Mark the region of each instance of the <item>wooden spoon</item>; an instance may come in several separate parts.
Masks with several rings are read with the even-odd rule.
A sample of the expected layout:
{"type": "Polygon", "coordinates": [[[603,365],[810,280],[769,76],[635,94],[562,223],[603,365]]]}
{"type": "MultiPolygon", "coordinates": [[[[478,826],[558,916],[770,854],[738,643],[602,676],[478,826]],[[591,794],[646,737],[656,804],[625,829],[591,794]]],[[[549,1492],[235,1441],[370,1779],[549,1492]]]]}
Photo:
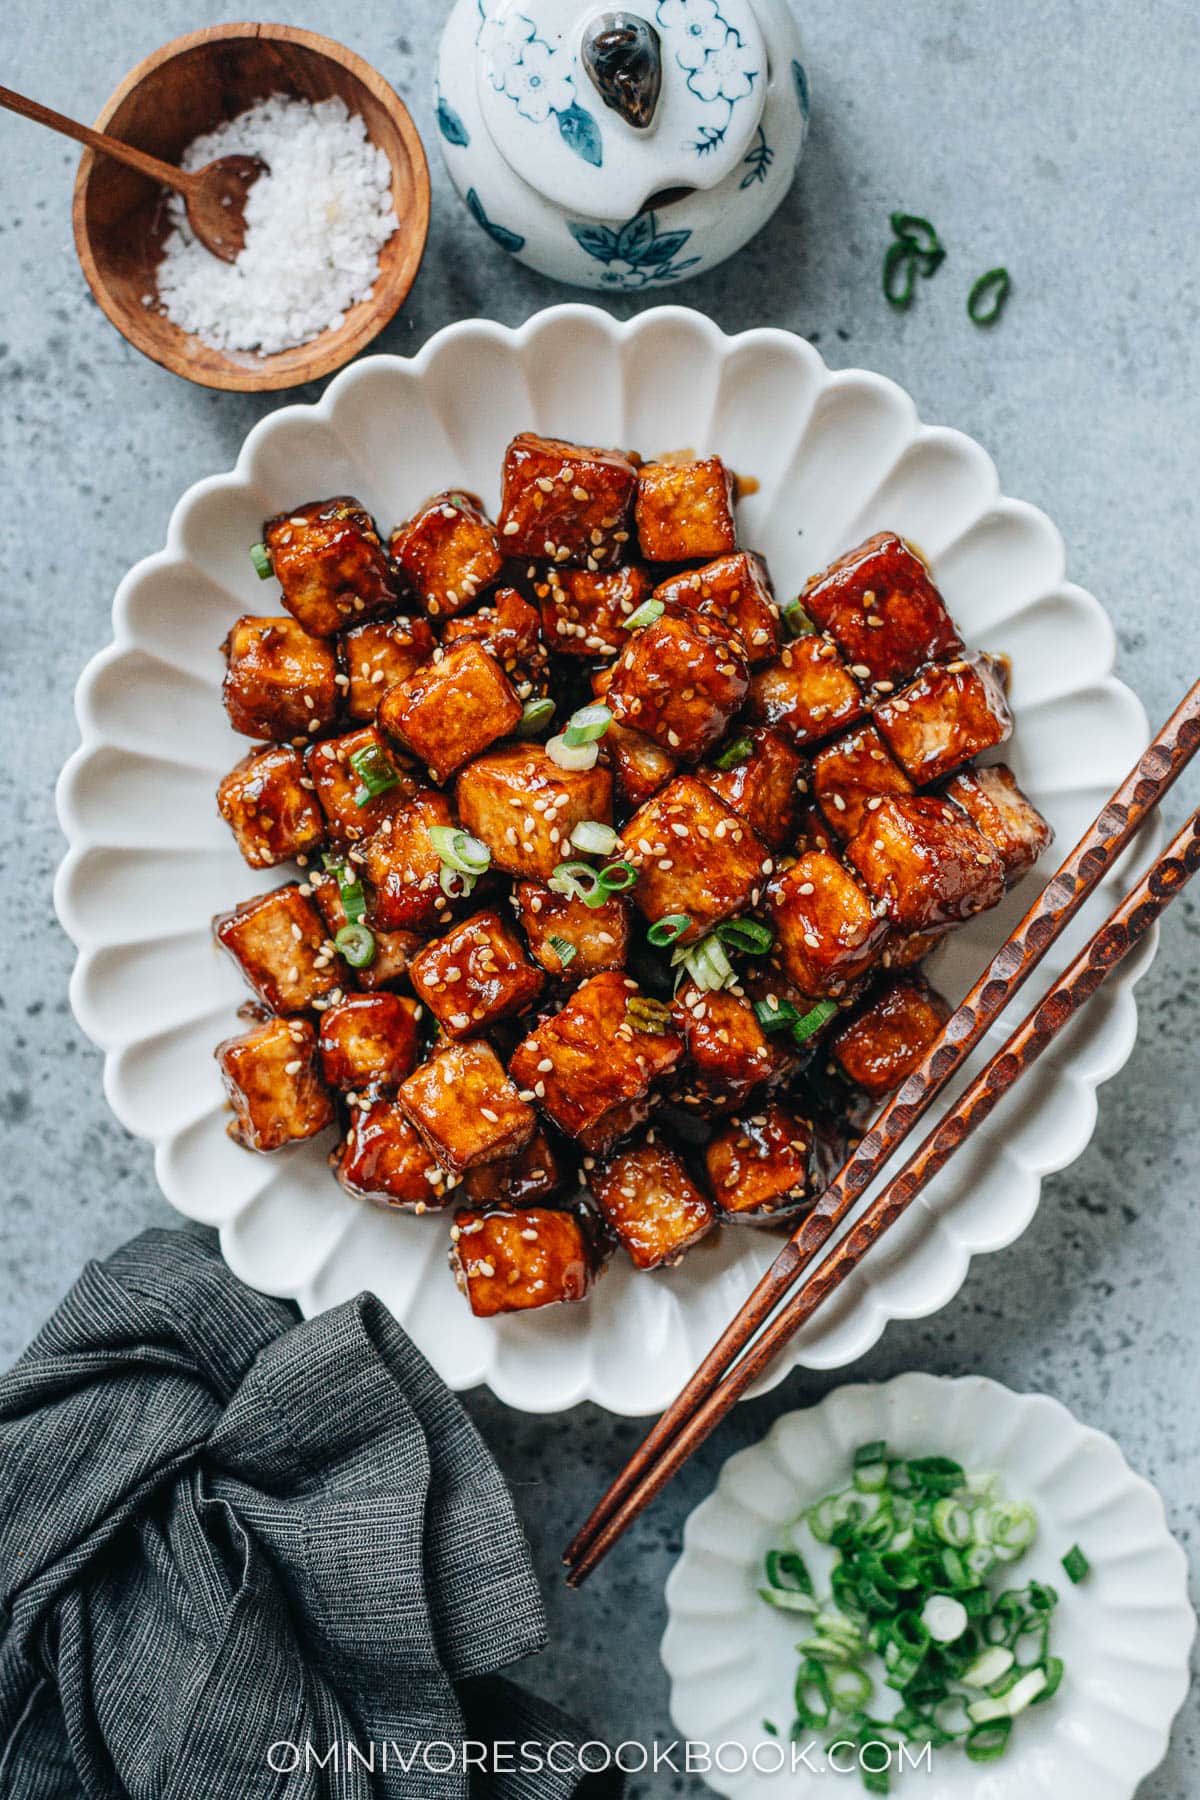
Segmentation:
{"type": "Polygon", "coordinates": [[[197,238],[216,258],[233,263],[243,249],[246,227],[243,207],[250,187],[269,167],[256,155],[234,154],[224,156],[190,173],[69,118],[33,100],[0,85],[0,106],[44,125],[122,163],[183,195],[189,223],[197,238]]]}

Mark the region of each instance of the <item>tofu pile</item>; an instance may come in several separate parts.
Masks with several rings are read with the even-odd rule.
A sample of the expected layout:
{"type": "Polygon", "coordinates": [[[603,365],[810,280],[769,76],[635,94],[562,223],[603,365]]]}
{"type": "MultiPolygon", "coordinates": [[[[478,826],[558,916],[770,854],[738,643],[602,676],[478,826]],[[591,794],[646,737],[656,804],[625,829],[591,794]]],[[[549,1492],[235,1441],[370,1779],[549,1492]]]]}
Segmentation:
{"type": "Polygon", "coordinates": [[[349,496],[308,503],[266,522],[263,541],[283,611],[238,619],[225,642],[228,719],[255,745],[220,784],[219,806],[252,870],[296,864],[299,878],[245,900],[213,926],[253,992],[249,1028],[216,1050],[239,1143],[266,1153],[337,1127],[334,1174],[350,1194],[401,1212],[447,1214],[455,1275],[475,1314],[487,1316],[583,1298],[615,1251],[643,1272],[673,1265],[720,1224],[789,1221],[812,1206],[865,1118],[921,1062],[949,1013],[918,967],[947,931],[990,906],[1036,861],[1052,834],[1003,763],[973,766],[1012,734],[1001,661],[965,647],[919,553],[887,531],[840,558],[781,611],[762,558],[738,545],[734,480],[719,458],[652,460],[521,433],[505,452],[499,519],[463,491],[440,492],[385,541],[365,509],[349,496]],[[611,826],[632,885],[584,899],[556,876],[583,825],[611,826]],[[608,709],[592,766],[564,766],[544,743],[581,705],[608,709]],[[489,853],[476,883],[446,881],[436,827],[463,828],[489,853]],[[373,952],[363,967],[339,954],[350,890],[373,952]],[[720,940],[728,951],[715,979],[692,950],[720,940]],[[752,920],[756,954],[721,928],[752,920]],[[657,949],[649,928],[670,918],[675,942],[657,949]]]}

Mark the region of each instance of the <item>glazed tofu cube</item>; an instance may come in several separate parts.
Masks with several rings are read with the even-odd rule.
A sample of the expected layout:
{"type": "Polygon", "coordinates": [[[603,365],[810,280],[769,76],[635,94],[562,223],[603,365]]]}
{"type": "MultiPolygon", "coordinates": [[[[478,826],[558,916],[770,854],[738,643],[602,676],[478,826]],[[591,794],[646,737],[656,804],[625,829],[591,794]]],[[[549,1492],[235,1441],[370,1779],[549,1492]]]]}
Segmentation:
{"type": "Polygon", "coordinates": [[[476,641],[500,666],[512,684],[519,700],[524,701],[546,690],[549,661],[538,611],[514,588],[504,587],[497,590],[492,604],[466,617],[448,621],[443,634],[443,642],[448,649],[467,640],[476,641]]]}
{"type": "Polygon", "coordinates": [[[532,1108],[522,1100],[491,1046],[481,1041],[447,1044],[409,1076],[399,1090],[400,1106],[443,1166],[456,1174],[481,1164],[512,1157],[531,1139],[537,1122],[532,1108]]]}
{"type": "Polygon", "coordinates": [[[637,482],[636,467],[621,452],[577,446],[567,442],[523,432],[511,441],[504,458],[500,538],[506,555],[596,570],[613,568],[623,561],[631,531],[630,514],[637,482]]]}
{"type": "Polygon", "coordinates": [[[455,925],[447,935],[428,944],[413,960],[408,971],[415,991],[428,1007],[447,1036],[459,1041],[476,1036],[500,1021],[517,1015],[534,1005],[545,983],[541,972],[531,965],[517,936],[496,912],[482,911],[455,925]]]}
{"type": "Polygon", "coordinates": [[[346,632],[339,639],[344,680],[340,684],[346,693],[346,710],[351,720],[373,723],[383,692],[405,680],[431,658],[436,644],[432,629],[424,616],[369,621],[346,632]]]}
{"type": "Polygon", "coordinates": [[[451,1268],[476,1317],[484,1317],[584,1299],[601,1265],[580,1217],[574,1213],[528,1207],[519,1209],[470,1209],[458,1211],[452,1233],[451,1268]]]}
{"type": "Polygon", "coordinates": [[[347,981],[342,961],[331,950],[321,915],[294,882],[240,903],[235,910],[213,920],[216,940],[232,955],[255,994],[275,1014],[295,1014],[319,1005],[347,981]]]}
{"type": "Polygon", "coordinates": [[[388,556],[372,520],[356,499],[343,496],[308,504],[267,521],[263,534],[274,572],[283,590],[283,604],[304,629],[315,637],[331,637],[359,619],[393,609],[396,602],[388,556]]]}
{"type": "Polygon", "coordinates": [[[522,1092],[529,1092],[556,1126],[600,1152],[630,1128],[654,1081],[670,1072],[683,1054],[683,1040],[671,1026],[669,1010],[647,1004],[636,983],[617,972],[606,972],[588,979],[558,1013],[543,1021],[515,1050],[509,1070],[522,1092]],[[648,1018],[655,1029],[644,1028],[648,1018]]]}
{"type": "Polygon", "coordinates": [[[579,981],[599,972],[624,968],[628,949],[629,933],[628,905],[620,895],[611,895],[599,906],[593,909],[577,898],[564,895],[535,882],[521,881],[516,884],[513,897],[518,918],[533,958],[546,972],[579,981]]]}
{"type": "Polygon", "coordinates": [[[683,775],[672,781],[634,814],[622,830],[623,856],[640,871],[632,897],[650,924],[669,914],[685,913],[693,922],[679,942],[694,942],[716,923],[757,904],[763,881],[773,866],[760,840],[748,825],[698,777],[683,775]]]}
{"type": "MultiPolygon", "coordinates": [[[[386,932],[372,925],[375,953],[371,963],[354,971],[358,986],[366,991],[376,991],[400,979],[405,973],[412,956],[425,940],[422,934],[405,930],[386,932]]],[[[323,870],[310,873],[307,883],[325,924],[329,941],[350,922],[343,903],[339,881],[331,871],[323,870]]],[[[349,868],[357,876],[357,870],[352,863],[349,868]]]]}
{"type": "Polygon", "coordinates": [[[765,1222],[806,1209],[817,1197],[815,1134],[811,1123],[780,1103],[764,1104],[756,1113],[733,1118],[713,1136],[706,1150],[706,1164],[712,1193],[723,1213],[742,1222],[765,1222]]]}
{"type": "Polygon", "coordinates": [[[574,828],[585,821],[612,823],[612,775],[601,761],[588,770],[562,770],[539,744],[514,743],[479,756],[460,774],[455,799],[463,826],[488,846],[494,865],[512,875],[547,881],[559,863],[572,857],[569,839],[574,828]]]}
{"type": "Polygon", "coordinates": [[[316,1135],[334,1121],[334,1105],[318,1071],[316,1033],[308,1020],[270,1019],[263,1021],[244,1034],[225,1040],[215,1051],[222,1081],[234,1114],[228,1134],[251,1151],[269,1152],[316,1135]]]}
{"type": "Polygon", "coordinates": [[[448,922],[451,916],[451,900],[443,893],[440,880],[441,858],[428,833],[431,827],[455,824],[446,797],[436,790],[423,789],[398,814],[384,819],[375,833],[361,847],[362,866],[374,890],[367,921],[372,930],[388,931],[425,930],[448,922]]]}
{"type": "Polygon", "coordinates": [[[777,933],[777,954],[785,975],[806,995],[834,999],[846,993],[880,955],[888,934],[886,922],[877,915],[871,896],[848,869],[830,854],[816,851],[806,853],[772,881],[768,890],[768,908],[777,933]]]}
{"type": "Polygon", "coordinates": [[[865,708],[861,690],[843,663],[834,640],[816,632],[793,640],[783,648],[776,660],[754,672],[747,697],[747,716],[755,722],[776,728],[795,745],[802,747],[821,740],[862,718],[865,708]]]}
{"type": "Polygon", "coordinates": [[[635,518],[642,555],[650,562],[676,562],[718,558],[737,549],[733,479],[720,458],[713,456],[699,461],[648,463],[638,471],[635,518]]]}
{"type": "Polygon", "coordinates": [[[303,758],[294,747],[279,745],[248,754],[223,778],[218,789],[218,808],[233,831],[242,856],[253,869],[269,868],[310,851],[322,842],[325,834],[324,818],[305,775],[303,758]]]}
{"type": "Polygon", "coordinates": [[[910,977],[892,982],[848,1022],[838,1027],[831,1039],[831,1057],[849,1079],[874,1099],[882,1099],[900,1085],[931,1049],[951,1011],[944,999],[919,978],[910,977]]]}
{"type": "Polygon", "coordinates": [[[1012,715],[993,666],[987,658],[973,654],[947,664],[927,667],[901,692],[883,699],[875,708],[875,721],[897,761],[918,786],[939,782],[976,755],[1007,740],[1012,732],[1012,715]]]}
{"type": "Polygon", "coordinates": [[[333,649],[326,642],[310,635],[290,617],[242,616],[232,628],[222,646],[228,662],[222,696],[233,730],[252,738],[279,741],[304,738],[334,723],[338,708],[337,664],[333,649]]]}
{"type": "Polygon", "coordinates": [[[858,679],[872,687],[903,682],[924,662],[948,658],[961,648],[961,639],[919,555],[895,533],[881,532],[842,557],[808,583],[799,600],[811,619],[837,641],[858,679]]]}
{"type": "Polygon", "coordinates": [[[770,849],[781,850],[795,839],[809,786],[809,765],[780,733],[760,726],[737,734],[731,745],[725,747],[730,757],[717,759],[715,764],[698,769],[697,775],[742,819],[770,849]],[[736,760],[729,760],[734,751],[738,752],[736,760]]]}
{"type": "Polygon", "coordinates": [[[641,564],[630,564],[617,569],[596,572],[552,565],[536,588],[546,640],[557,653],[592,658],[617,655],[627,641],[626,620],[651,596],[654,581],[641,564]]]}
{"type": "Polygon", "coordinates": [[[348,844],[370,835],[387,818],[402,810],[421,787],[408,766],[393,751],[376,727],[368,726],[343,736],[324,740],[309,749],[306,758],[307,771],[327,823],[330,840],[348,844]]]}
{"type": "Polygon", "coordinates": [[[665,1264],[677,1264],[686,1252],[716,1225],[715,1208],[693,1181],[683,1161],[650,1133],[642,1144],[626,1149],[589,1172],[588,1184],[600,1213],[639,1270],[653,1270],[665,1264]]]}
{"type": "Polygon", "coordinates": [[[832,831],[844,843],[854,836],[870,812],[876,811],[887,794],[912,794],[912,784],[889,752],[877,729],[869,723],[860,724],[815,752],[812,767],[812,793],[832,831]]]}
{"type": "Polygon", "coordinates": [[[679,607],[671,609],[637,632],[616,663],[606,699],[617,721],[644,733],[683,762],[696,762],[721,738],[746,697],[750,673],[739,641],[718,623],[679,607]]]}
{"type": "Polygon", "coordinates": [[[432,779],[439,784],[498,739],[510,733],[522,718],[522,704],[499,664],[478,644],[469,640],[430,661],[406,681],[384,694],[377,716],[381,728],[427,764],[432,779]]]}
{"type": "Polygon", "coordinates": [[[455,491],[436,495],[410,521],[394,530],[390,542],[391,554],[404,580],[431,618],[452,617],[493,586],[500,577],[504,560],[495,526],[487,517],[477,496],[455,491]]]}
{"type": "Polygon", "coordinates": [[[999,853],[1005,868],[1006,881],[1010,887],[1031,867],[1053,840],[1053,829],[1021,791],[1011,770],[1006,765],[997,764],[990,767],[964,770],[947,786],[946,797],[962,807],[977,828],[999,853]]]}
{"type": "Polygon", "coordinates": [[[360,992],[326,1009],[321,1018],[319,1042],[322,1072],[331,1087],[352,1092],[372,1087],[395,1087],[411,1073],[417,1059],[417,1020],[421,1009],[409,998],[387,993],[364,994],[360,992]]]}
{"type": "Polygon", "coordinates": [[[655,596],[669,604],[688,606],[716,619],[737,634],[752,668],[775,658],[781,646],[780,615],[764,560],[755,553],[743,551],[720,557],[700,569],[672,577],[655,588],[655,596]]]}
{"type": "MultiPolygon", "coordinates": [[[[620,723],[614,717],[604,735],[604,747],[612,768],[617,793],[627,809],[639,807],[677,772],[678,759],[645,734],[620,723]]],[[[605,701],[613,672],[611,665],[594,673],[592,686],[597,699],[605,701]]]]}
{"type": "Polygon", "coordinates": [[[955,923],[997,904],[1004,891],[1004,866],[998,851],[981,835],[961,808],[933,796],[886,798],[847,846],[847,857],[897,930],[904,933],[925,931],[939,925],[955,923]]]}
{"type": "Polygon", "coordinates": [[[674,999],[673,1018],[686,1043],[688,1093],[721,1110],[740,1104],[754,1088],[777,1072],[782,1063],[749,1002],[728,991],[703,991],[690,980],[681,985],[674,999]]]}
{"type": "Polygon", "coordinates": [[[375,1094],[351,1109],[348,1133],[338,1153],[335,1168],[338,1181],[348,1193],[391,1209],[419,1214],[445,1207],[460,1179],[446,1174],[433,1157],[395,1098],[375,1094]]]}
{"type": "Polygon", "coordinates": [[[936,950],[951,927],[941,926],[928,932],[901,934],[895,932],[890,936],[880,960],[880,969],[894,973],[899,973],[915,968],[936,950]]]}
{"type": "Polygon", "coordinates": [[[467,1172],[463,1179],[463,1196],[477,1207],[524,1207],[555,1194],[565,1183],[566,1175],[545,1133],[539,1127],[526,1145],[515,1157],[482,1165],[467,1172]]]}

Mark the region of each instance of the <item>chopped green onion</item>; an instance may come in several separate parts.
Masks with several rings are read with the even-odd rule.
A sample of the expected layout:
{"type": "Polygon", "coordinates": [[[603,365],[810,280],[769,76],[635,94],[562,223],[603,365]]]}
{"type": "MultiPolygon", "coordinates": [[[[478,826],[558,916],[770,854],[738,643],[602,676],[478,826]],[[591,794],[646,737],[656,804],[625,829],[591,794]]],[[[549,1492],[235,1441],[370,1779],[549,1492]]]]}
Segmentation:
{"type": "Polygon", "coordinates": [[[1011,280],[1006,267],[997,267],[985,273],[972,286],[967,302],[967,313],[974,324],[986,327],[996,323],[1005,307],[1011,288],[1011,280]]]}
{"type": "Polygon", "coordinates": [[[338,885],[340,901],[348,924],[360,924],[366,913],[366,896],[361,882],[356,875],[351,873],[347,864],[336,857],[327,854],[323,859],[327,871],[334,875],[338,885]]]}
{"type": "Polygon", "coordinates": [[[964,1686],[979,1689],[989,1689],[1012,1670],[1015,1659],[1012,1650],[998,1644],[983,1651],[961,1674],[959,1678],[964,1686]]]}
{"type": "Polygon", "coordinates": [[[1077,1584],[1084,1580],[1090,1572],[1090,1564],[1080,1547],[1076,1543],[1061,1559],[1062,1565],[1071,1582],[1077,1584]]]}
{"type": "Polygon", "coordinates": [[[612,855],[619,845],[618,834],[611,826],[597,821],[587,820],[579,823],[572,831],[569,840],[572,846],[584,854],[612,855]]]}
{"type": "Polygon", "coordinates": [[[767,1579],[772,1587],[805,1593],[811,1596],[814,1590],[811,1576],[804,1560],[798,1553],[772,1550],[767,1553],[765,1564],[767,1579]]]}
{"type": "Polygon", "coordinates": [[[1002,1561],[1014,1560],[1031,1546],[1037,1535],[1037,1519],[1032,1507],[1025,1504],[1007,1504],[993,1508],[988,1518],[992,1547],[997,1558],[1002,1561]]]}
{"type": "Polygon", "coordinates": [[[874,1685],[869,1675],[860,1668],[848,1665],[831,1671],[828,1678],[829,1690],[836,1710],[847,1713],[858,1709],[869,1700],[874,1690],[874,1685]]]}
{"type": "Polygon", "coordinates": [[[796,1045],[802,1045],[817,1033],[837,1014],[838,1008],[836,1002],[824,999],[796,1021],[792,1029],[792,1035],[796,1045]]]}
{"type": "Polygon", "coordinates": [[[884,258],[882,278],[882,290],[889,304],[898,310],[907,310],[912,304],[918,270],[918,253],[913,244],[905,239],[897,239],[889,245],[884,258]]]}
{"type": "Polygon", "coordinates": [[[573,749],[595,742],[603,737],[612,721],[613,716],[608,706],[595,702],[579,709],[569,720],[562,735],[566,746],[573,749]]]}
{"type": "Polygon", "coordinates": [[[693,923],[689,915],[683,913],[664,915],[650,926],[647,933],[648,943],[659,948],[666,947],[674,943],[686,933],[693,923]]]}
{"type": "Polygon", "coordinates": [[[472,894],[476,885],[476,876],[461,871],[444,862],[440,865],[439,876],[439,885],[443,894],[452,900],[465,899],[472,894]]]}
{"type": "Polygon", "coordinates": [[[550,947],[558,957],[564,970],[578,954],[577,946],[557,934],[551,934],[547,940],[550,947]]]}
{"type": "Polygon", "coordinates": [[[891,216],[892,229],[897,238],[909,244],[917,252],[921,274],[927,277],[935,273],[945,259],[945,249],[936,230],[930,222],[922,216],[893,212],[891,216]]]}
{"type": "Polygon", "coordinates": [[[638,878],[637,869],[630,863],[623,860],[617,860],[603,868],[600,873],[600,882],[607,893],[626,892],[635,885],[638,878]]]}
{"type": "Polygon", "coordinates": [[[368,967],[375,960],[376,948],[375,936],[363,923],[351,923],[342,927],[337,933],[334,940],[337,949],[349,966],[356,969],[368,967]]]}
{"type": "Polygon", "coordinates": [[[632,631],[639,630],[651,624],[661,617],[665,609],[665,604],[662,600],[651,598],[642,603],[624,622],[625,629],[632,631]]]}
{"type": "Polygon", "coordinates": [[[966,1630],[969,1622],[967,1611],[960,1600],[949,1596],[934,1594],[927,1600],[921,1614],[921,1619],[931,1638],[939,1644],[948,1644],[956,1642],[966,1630]]]}
{"type": "Polygon", "coordinates": [[[966,1754],[972,1761],[983,1762],[995,1760],[1005,1753],[1012,1728],[1012,1719],[1004,1718],[973,1726],[967,1735],[964,1746],[966,1754]]]}
{"type": "Polygon", "coordinates": [[[760,1597],[778,1610],[793,1613],[814,1614],[817,1608],[817,1602],[811,1596],[796,1590],[789,1590],[772,1587],[758,1589],[760,1597]]]}
{"type": "Polygon", "coordinates": [[[558,767],[567,771],[581,771],[590,769],[596,765],[599,753],[597,743],[593,741],[576,745],[568,745],[564,734],[559,734],[548,739],[545,745],[545,751],[550,760],[558,767]]]}
{"type": "Polygon", "coordinates": [[[757,1020],[762,1029],[767,1032],[778,1030],[799,1022],[801,1015],[788,1001],[768,1000],[754,1002],[753,1009],[757,1020]]]}
{"type": "Polygon", "coordinates": [[[259,542],[252,545],[249,552],[253,565],[258,576],[262,580],[269,579],[274,573],[271,558],[264,542],[259,542]]]}
{"type": "Polygon", "coordinates": [[[755,921],[746,919],[736,919],[719,923],[715,928],[716,935],[725,945],[748,954],[759,955],[767,953],[774,943],[774,934],[769,928],[755,921]]]}
{"type": "Polygon", "coordinates": [[[724,771],[728,771],[744,763],[753,755],[754,747],[752,740],[747,736],[740,736],[727,746],[714,760],[715,766],[724,771]]]}
{"type": "Polygon", "coordinates": [[[525,738],[534,736],[546,724],[553,718],[556,708],[554,700],[546,697],[526,701],[523,706],[522,717],[515,729],[517,736],[525,738]]]}
{"type": "Polygon", "coordinates": [[[586,901],[596,892],[599,884],[599,875],[592,865],[578,861],[564,861],[556,866],[548,882],[550,888],[568,898],[586,901]]]}
{"type": "Polygon", "coordinates": [[[907,1470],[915,1486],[937,1494],[952,1494],[963,1484],[964,1471],[958,1463],[946,1457],[935,1456],[907,1461],[907,1470]]]}
{"type": "Polygon", "coordinates": [[[779,1737],[779,1728],[775,1722],[769,1719],[764,1717],[761,1722],[762,1729],[771,1737],[779,1737]]]}
{"type": "Polygon", "coordinates": [[[712,933],[690,946],[677,946],[673,960],[677,957],[695,984],[706,992],[718,991],[733,983],[735,972],[720,940],[712,933]]]}
{"type": "Polygon", "coordinates": [[[625,1007],[626,1017],[635,1028],[647,1034],[658,1036],[667,1034],[671,1025],[671,1010],[665,1003],[650,996],[637,994],[628,996],[625,1007]]]}
{"type": "Polygon", "coordinates": [[[781,616],[793,639],[815,634],[817,627],[798,599],[781,608],[781,616]]]}
{"type": "Polygon", "coordinates": [[[973,1523],[971,1512],[959,1502],[948,1497],[938,1501],[933,1508],[932,1523],[935,1532],[942,1541],[956,1548],[964,1548],[972,1541],[973,1523]]]}
{"type": "Polygon", "coordinates": [[[371,743],[352,753],[349,758],[350,765],[363,785],[355,794],[355,804],[360,808],[365,807],[369,802],[398,785],[400,777],[385,750],[379,744],[371,743]]]}
{"type": "Polygon", "coordinates": [[[886,1460],[887,1452],[887,1445],[885,1440],[876,1440],[859,1447],[854,1454],[853,1465],[855,1469],[866,1466],[872,1466],[886,1460]]]}
{"type": "Polygon", "coordinates": [[[445,826],[428,827],[428,835],[442,863],[462,873],[477,876],[485,872],[492,862],[489,847],[461,828],[445,826]]]}
{"type": "Polygon", "coordinates": [[[1031,1704],[1040,1705],[1052,1698],[1061,1685],[1066,1667],[1060,1658],[1049,1656],[1043,1665],[1046,1678],[1046,1683],[1039,1693],[1034,1696],[1031,1704]]]}

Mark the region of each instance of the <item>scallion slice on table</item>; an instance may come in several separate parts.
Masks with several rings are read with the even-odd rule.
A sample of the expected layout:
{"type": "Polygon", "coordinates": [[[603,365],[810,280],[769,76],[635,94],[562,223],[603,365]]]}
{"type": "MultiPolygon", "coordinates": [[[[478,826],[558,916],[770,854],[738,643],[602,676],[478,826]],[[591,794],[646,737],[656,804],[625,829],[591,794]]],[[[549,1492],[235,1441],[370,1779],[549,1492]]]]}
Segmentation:
{"type": "Polygon", "coordinates": [[[693,923],[689,915],[683,913],[664,915],[652,924],[647,931],[648,942],[656,948],[664,948],[676,943],[687,931],[693,923]]]}
{"type": "Polygon", "coordinates": [[[548,697],[527,700],[523,707],[522,717],[516,727],[516,736],[524,738],[535,736],[553,717],[556,709],[554,700],[548,697]]]}
{"type": "Polygon", "coordinates": [[[370,801],[397,786],[399,782],[398,773],[384,750],[377,744],[370,744],[350,754],[349,763],[362,784],[354,796],[356,807],[365,807],[370,801]]]}
{"type": "Polygon", "coordinates": [[[360,922],[345,925],[337,933],[334,940],[337,949],[349,966],[356,969],[368,967],[374,960],[376,952],[375,938],[370,929],[360,922]]]}
{"type": "Polygon", "coordinates": [[[651,598],[642,603],[624,622],[625,630],[637,631],[651,624],[661,617],[665,609],[665,604],[662,600],[651,598]]]}
{"type": "Polygon", "coordinates": [[[1061,1559],[1062,1566],[1071,1582],[1076,1585],[1085,1579],[1090,1572],[1090,1563],[1082,1550],[1076,1543],[1061,1559]]]}
{"type": "Polygon", "coordinates": [[[428,828],[428,835],[442,863],[461,873],[477,877],[489,868],[492,854],[486,845],[463,829],[450,826],[434,826],[428,828]]]}
{"type": "Polygon", "coordinates": [[[907,310],[913,301],[918,273],[918,252],[911,243],[903,239],[897,239],[889,245],[884,258],[882,277],[883,292],[889,304],[897,310],[907,310]]]}
{"type": "Polygon", "coordinates": [[[613,715],[608,707],[600,703],[587,705],[574,713],[568,722],[562,735],[565,745],[572,749],[595,742],[602,738],[612,721],[613,715]]]}
{"type": "Polygon", "coordinates": [[[270,555],[264,542],[258,542],[251,546],[249,552],[252,562],[259,579],[264,580],[271,578],[274,572],[270,555]]]}
{"type": "Polygon", "coordinates": [[[919,215],[892,212],[890,220],[895,238],[912,245],[920,260],[920,272],[927,277],[935,273],[945,259],[946,251],[936,230],[929,220],[919,215]]]}
{"type": "Polygon", "coordinates": [[[611,856],[618,846],[619,840],[617,833],[612,827],[599,821],[587,820],[581,822],[572,830],[569,841],[572,847],[584,854],[591,854],[611,856]]]}
{"type": "Polygon", "coordinates": [[[997,322],[1007,302],[1011,288],[1011,279],[1006,268],[1000,266],[986,272],[978,278],[971,288],[967,302],[967,313],[972,322],[981,327],[991,326],[997,322]]]}

